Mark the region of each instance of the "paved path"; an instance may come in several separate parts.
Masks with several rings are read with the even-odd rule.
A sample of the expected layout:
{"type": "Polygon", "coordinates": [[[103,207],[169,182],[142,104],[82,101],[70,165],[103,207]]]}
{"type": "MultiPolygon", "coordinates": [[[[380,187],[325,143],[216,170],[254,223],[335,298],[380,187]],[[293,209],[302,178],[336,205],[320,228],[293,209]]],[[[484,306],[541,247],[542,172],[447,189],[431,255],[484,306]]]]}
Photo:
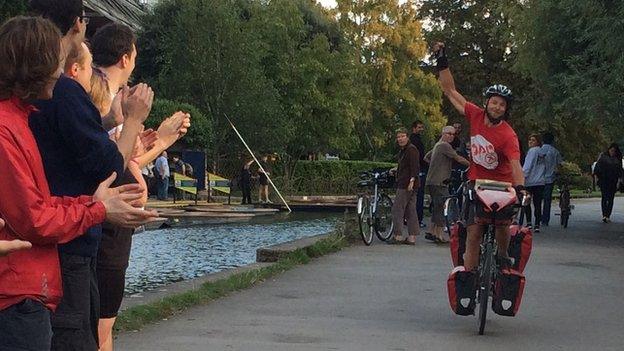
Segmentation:
{"type": "Polygon", "coordinates": [[[448,305],[445,281],[451,268],[448,248],[425,242],[421,239],[416,247],[383,245],[376,242],[371,247],[355,246],[297,268],[247,291],[241,292],[208,305],[194,308],[180,315],[139,332],[122,334],[116,342],[118,350],[176,350],[247,350],[252,351],[309,350],[506,350],[624,350],[622,335],[624,322],[624,198],[616,199],[614,222],[607,225],[600,223],[599,201],[579,199],[567,230],[551,227],[536,235],[532,257],[526,270],[527,284],[519,316],[511,318],[490,314],[485,337],[476,335],[476,317],[460,317],[453,314],[448,305]]]}

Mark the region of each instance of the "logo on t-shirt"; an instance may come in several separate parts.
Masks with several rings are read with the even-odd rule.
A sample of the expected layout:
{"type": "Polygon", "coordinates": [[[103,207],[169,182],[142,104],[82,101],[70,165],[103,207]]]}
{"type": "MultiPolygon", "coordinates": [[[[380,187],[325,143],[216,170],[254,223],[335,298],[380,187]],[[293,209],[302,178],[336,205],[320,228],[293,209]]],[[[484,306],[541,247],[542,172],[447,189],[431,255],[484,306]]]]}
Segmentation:
{"type": "Polygon", "coordinates": [[[473,162],[477,164],[482,166],[487,169],[492,170],[497,168],[499,163],[498,160],[498,156],[493,145],[489,141],[479,134],[471,137],[471,153],[473,162]]]}

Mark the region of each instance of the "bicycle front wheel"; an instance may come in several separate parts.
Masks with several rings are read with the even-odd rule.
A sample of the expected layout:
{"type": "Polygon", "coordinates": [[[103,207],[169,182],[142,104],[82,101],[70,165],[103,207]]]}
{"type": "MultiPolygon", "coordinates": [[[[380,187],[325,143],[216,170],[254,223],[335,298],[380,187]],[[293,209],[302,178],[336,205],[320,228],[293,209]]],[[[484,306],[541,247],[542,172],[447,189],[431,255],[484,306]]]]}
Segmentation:
{"type": "Polygon", "coordinates": [[[479,303],[479,335],[484,335],[488,305],[488,301],[492,282],[492,273],[494,262],[494,248],[491,243],[487,243],[484,252],[482,253],[483,257],[482,264],[480,268],[478,297],[479,303]]]}
{"type": "Polygon", "coordinates": [[[393,230],[392,213],[392,209],[393,203],[390,197],[385,194],[381,194],[379,198],[377,205],[376,212],[374,216],[375,220],[375,232],[377,236],[380,240],[385,241],[391,237],[393,230]]]}
{"type": "Polygon", "coordinates": [[[569,215],[570,216],[569,210],[563,210],[561,214],[561,224],[563,228],[567,228],[568,226],[569,215]]]}
{"type": "Polygon", "coordinates": [[[370,201],[368,196],[362,196],[358,198],[358,202],[357,206],[359,227],[360,233],[363,241],[367,246],[372,244],[373,236],[373,224],[370,205],[370,201]]]}

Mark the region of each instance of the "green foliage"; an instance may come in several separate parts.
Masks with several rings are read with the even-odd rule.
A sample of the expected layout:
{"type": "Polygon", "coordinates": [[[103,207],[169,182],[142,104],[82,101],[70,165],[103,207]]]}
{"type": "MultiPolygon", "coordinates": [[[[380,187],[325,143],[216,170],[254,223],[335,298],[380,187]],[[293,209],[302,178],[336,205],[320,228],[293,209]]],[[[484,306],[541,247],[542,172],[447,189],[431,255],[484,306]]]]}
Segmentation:
{"type": "MultiPolygon", "coordinates": [[[[367,98],[366,113],[357,129],[368,158],[376,159],[386,157],[393,153],[394,130],[399,126],[406,127],[418,119],[423,120],[429,129],[440,130],[446,121],[440,112],[441,94],[434,76],[422,72],[419,64],[425,56],[427,46],[422,36],[421,21],[417,18],[416,1],[380,0],[363,1],[351,0],[338,0],[336,11],[341,26],[350,44],[356,52],[356,59],[361,65],[358,83],[366,88],[367,98]]],[[[434,133],[431,133],[426,143],[432,144],[434,133]]]]}
{"type": "Polygon", "coordinates": [[[184,144],[192,148],[207,149],[213,144],[213,131],[211,121],[196,107],[186,103],[182,103],[164,99],[155,99],[149,116],[145,123],[146,128],[152,128],[156,130],[161,122],[166,118],[179,111],[191,114],[191,127],[186,135],[182,140],[184,144]]]}
{"type": "Polygon", "coordinates": [[[365,171],[369,171],[376,168],[391,168],[397,165],[393,163],[365,161],[298,161],[295,166],[294,171],[288,178],[281,174],[277,174],[274,180],[279,189],[290,195],[353,195],[357,193],[357,183],[359,179],[359,174],[365,171]]]}
{"type": "Polygon", "coordinates": [[[621,126],[624,108],[622,93],[624,89],[624,55],[624,41],[611,33],[624,33],[624,2],[595,0],[531,0],[516,13],[518,54],[515,68],[526,77],[532,79],[533,100],[527,112],[532,119],[554,120],[554,125],[563,140],[563,150],[573,159],[583,164],[589,164],[598,152],[611,140],[623,140],[624,136],[621,126]]]}
{"type": "Polygon", "coordinates": [[[258,31],[266,49],[262,63],[265,73],[271,80],[279,95],[285,120],[288,124],[291,138],[283,141],[288,141],[284,150],[294,161],[301,155],[308,152],[339,152],[344,155],[356,148],[358,143],[354,130],[355,122],[363,112],[365,102],[362,97],[361,87],[357,83],[357,67],[352,58],[352,50],[347,46],[341,44],[341,36],[336,22],[331,19],[319,5],[307,0],[275,0],[262,7],[258,15],[250,20],[249,26],[258,31]]]}
{"type": "Polygon", "coordinates": [[[166,0],[158,3],[152,15],[148,17],[145,31],[142,35],[149,44],[149,55],[158,58],[150,70],[158,75],[152,78],[158,90],[165,98],[190,103],[205,111],[216,132],[212,152],[213,158],[218,160],[224,154],[242,151],[242,146],[224,117],[228,115],[244,134],[248,142],[256,149],[283,148],[282,141],[287,141],[289,132],[283,116],[277,93],[263,73],[260,64],[263,50],[256,32],[246,27],[248,22],[240,19],[249,9],[233,1],[166,0]]]}
{"type": "Polygon", "coordinates": [[[571,188],[584,190],[588,189],[592,187],[592,181],[591,176],[582,173],[581,168],[577,164],[570,162],[563,162],[560,166],[558,174],[558,180],[565,183],[569,184],[571,188]]]}
{"type": "MultiPolygon", "coordinates": [[[[486,87],[495,84],[504,84],[510,87],[514,93],[515,100],[510,121],[523,142],[529,134],[548,130],[542,121],[538,131],[532,121],[525,118],[526,105],[532,104],[531,90],[529,86],[530,80],[525,79],[513,70],[516,54],[513,35],[514,25],[512,15],[518,6],[518,0],[487,0],[479,1],[425,0],[420,10],[420,17],[432,24],[424,34],[429,44],[440,40],[446,44],[450,65],[458,91],[468,99],[478,105],[484,104],[483,93],[486,87]]],[[[463,122],[462,118],[448,100],[444,98],[443,111],[452,121],[463,122]]]]}
{"type": "Polygon", "coordinates": [[[306,152],[340,152],[343,156],[356,149],[359,144],[354,132],[355,121],[361,114],[365,104],[355,79],[357,72],[350,48],[342,45],[342,36],[336,22],[319,5],[307,0],[288,1],[278,0],[269,2],[253,1],[165,0],[158,3],[147,19],[139,40],[141,46],[137,76],[141,79],[152,83],[164,98],[191,103],[205,112],[216,130],[211,158],[217,169],[224,160],[244,153],[243,147],[224,116],[228,115],[253,150],[260,153],[276,152],[293,162],[306,152]]]}
{"type": "Polygon", "coordinates": [[[28,4],[27,0],[0,0],[0,24],[5,22],[6,20],[10,18],[18,15],[22,15],[26,14],[28,8],[28,4]]]}

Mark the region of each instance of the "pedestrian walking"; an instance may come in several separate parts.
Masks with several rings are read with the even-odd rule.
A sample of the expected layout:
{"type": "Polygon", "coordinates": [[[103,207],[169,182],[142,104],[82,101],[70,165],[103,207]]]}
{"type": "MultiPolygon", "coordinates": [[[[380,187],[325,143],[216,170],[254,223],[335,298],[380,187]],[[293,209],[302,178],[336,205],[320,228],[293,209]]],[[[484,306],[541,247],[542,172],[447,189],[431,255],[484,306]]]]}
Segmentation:
{"type": "Polygon", "coordinates": [[[603,217],[602,221],[605,223],[609,223],[613,207],[615,194],[618,188],[618,182],[622,182],[622,178],[624,171],[622,167],[622,154],[617,143],[612,143],[605,152],[601,153],[595,167],[594,172],[598,180],[598,185],[601,191],[602,199],[602,213],[603,217]]]}
{"type": "Polygon", "coordinates": [[[533,209],[530,205],[526,207],[525,215],[528,227],[532,227],[532,223],[535,223],[533,228],[535,233],[540,232],[540,225],[542,221],[542,205],[545,183],[545,155],[542,150],[540,136],[536,134],[531,134],[528,141],[529,149],[527,153],[523,167],[523,171],[525,179],[525,184],[527,191],[532,195],[533,209]],[[532,213],[535,220],[532,222],[532,213]]]}
{"type": "Polygon", "coordinates": [[[543,197],[542,225],[547,226],[549,225],[551,210],[552,196],[555,180],[556,182],[556,171],[563,161],[562,156],[558,150],[553,146],[554,142],[554,137],[552,133],[547,132],[543,136],[543,144],[541,147],[541,153],[544,154],[545,170],[545,181],[543,197]]]}

